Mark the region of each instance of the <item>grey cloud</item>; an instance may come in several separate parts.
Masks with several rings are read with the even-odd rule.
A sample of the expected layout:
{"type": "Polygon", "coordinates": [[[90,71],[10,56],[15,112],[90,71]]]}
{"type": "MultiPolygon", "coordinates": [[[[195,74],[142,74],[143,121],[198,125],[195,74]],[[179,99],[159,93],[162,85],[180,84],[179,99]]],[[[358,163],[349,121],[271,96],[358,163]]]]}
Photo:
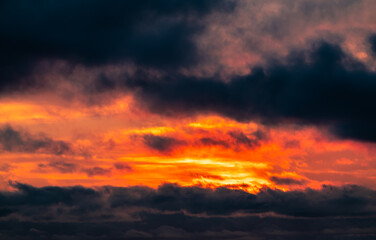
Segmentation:
{"type": "Polygon", "coordinates": [[[281,177],[273,176],[269,179],[273,182],[279,185],[302,185],[307,181],[286,177],[281,177]]]}
{"type": "Polygon", "coordinates": [[[38,165],[38,170],[44,171],[46,170],[50,170],[57,171],[61,173],[76,173],[81,172],[86,174],[90,177],[95,176],[99,176],[110,175],[112,174],[114,170],[125,172],[127,172],[132,171],[132,167],[125,163],[116,163],[111,167],[105,168],[97,166],[91,167],[84,167],[77,163],[68,162],[64,161],[60,160],[62,161],[54,161],[47,163],[42,163],[38,165]]]}
{"type": "MultiPolygon", "coordinates": [[[[223,82],[213,78],[201,78],[181,76],[170,76],[163,79],[153,79],[137,78],[127,81],[128,88],[134,90],[140,103],[154,113],[170,116],[178,114],[188,116],[201,113],[216,113],[242,122],[257,121],[267,125],[275,125],[287,123],[308,124],[330,128],[332,133],[341,138],[348,138],[366,141],[376,141],[376,129],[373,123],[376,116],[370,109],[376,108],[373,100],[376,89],[375,81],[376,73],[368,69],[359,61],[346,53],[337,45],[333,45],[326,42],[321,42],[313,45],[311,50],[292,52],[289,57],[287,63],[276,61],[270,63],[269,67],[264,68],[260,67],[253,69],[251,73],[245,76],[233,78],[230,82],[223,82]]],[[[238,141],[248,141],[242,136],[233,134],[238,141]]]]}
{"type": "Polygon", "coordinates": [[[165,152],[165,153],[170,151],[174,149],[173,148],[182,144],[184,143],[182,141],[171,137],[154,135],[152,134],[146,134],[144,135],[143,136],[143,140],[145,145],[155,150],[162,152],[162,153],[165,152]]]}
{"type": "Polygon", "coordinates": [[[62,173],[71,173],[76,171],[77,169],[77,165],[72,163],[68,163],[63,161],[55,161],[57,162],[53,162],[46,164],[40,164],[37,166],[41,169],[49,168],[53,168],[53,169],[58,171],[62,173]]]}
{"type": "Polygon", "coordinates": [[[10,126],[5,126],[0,129],[0,150],[11,152],[28,152],[32,153],[39,152],[43,152],[58,155],[69,153],[71,152],[71,148],[69,143],[61,141],[54,140],[43,135],[33,136],[25,132],[21,132],[14,129],[10,126]]]}
{"type": "Polygon", "coordinates": [[[58,204],[64,204],[68,206],[80,205],[89,197],[98,204],[105,204],[100,208],[120,209],[124,208],[141,207],[146,209],[164,211],[186,211],[193,214],[224,215],[231,215],[239,212],[248,213],[266,213],[271,212],[288,216],[303,217],[362,216],[371,216],[375,214],[376,198],[376,191],[359,186],[351,185],[340,187],[324,186],[322,190],[310,189],[284,192],[279,190],[263,189],[256,195],[239,190],[233,190],[225,188],[209,189],[197,187],[184,187],[174,184],[165,184],[156,189],[138,186],[128,187],[103,187],[99,189],[94,189],[79,187],[49,187],[37,188],[19,183],[11,183],[18,190],[14,192],[1,192],[0,204],[4,207],[41,206],[52,206],[58,204]]]}
{"type": "MultiPolygon", "coordinates": [[[[203,31],[204,25],[198,20],[213,11],[227,12],[233,10],[233,4],[229,1],[188,1],[162,0],[157,2],[148,0],[131,1],[110,1],[98,0],[92,1],[84,0],[79,2],[71,0],[59,2],[49,0],[37,1],[24,0],[17,2],[7,0],[0,3],[0,13],[1,17],[0,26],[2,37],[0,41],[0,50],[2,54],[0,58],[0,93],[29,90],[35,88],[43,88],[46,84],[40,81],[35,76],[41,69],[35,69],[37,61],[66,60],[73,64],[83,64],[87,66],[93,66],[131,62],[141,66],[162,69],[173,69],[178,67],[194,65],[198,62],[199,55],[194,38],[203,31]]],[[[111,82],[101,81],[101,87],[111,86],[111,82]]]]}
{"type": "Polygon", "coordinates": [[[184,187],[172,184],[165,184],[156,189],[138,186],[130,187],[102,187],[94,189],[81,187],[46,187],[38,188],[19,183],[11,183],[17,190],[12,192],[0,192],[0,231],[2,237],[22,239],[52,239],[56,237],[68,239],[109,239],[178,239],[182,238],[193,239],[294,239],[352,239],[372,239],[376,234],[375,224],[376,194],[374,190],[358,186],[324,186],[322,190],[281,191],[263,188],[259,194],[252,194],[238,190],[220,188],[215,190],[196,187],[184,187]]]}

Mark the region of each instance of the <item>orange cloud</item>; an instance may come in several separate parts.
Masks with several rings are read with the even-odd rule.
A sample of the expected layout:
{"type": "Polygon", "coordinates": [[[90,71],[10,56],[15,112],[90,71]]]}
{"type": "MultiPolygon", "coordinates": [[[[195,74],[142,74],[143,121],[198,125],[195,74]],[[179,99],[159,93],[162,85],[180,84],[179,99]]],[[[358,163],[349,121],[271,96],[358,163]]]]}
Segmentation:
{"type": "Polygon", "coordinates": [[[218,116],[206,115],[180,119],[172,117],[165,118],[139,110],[132,103],[132,98],[128,96],[114,101],[109,105],[86,107],[77,105],[73,108],[56,103],[42,107],[34,102],[0,102],[2,112],[0,119],[3,124],[12,123],[15,127],[36,136],[41,133],[52,140],[62,140],[70,145],[70,151],[59,155],[48,152],[10,152],[0,147],[0,166],[11,163],[0,171],[0,180],[4,189],[9,179],[40,186],[49,185],[82,185],[86,186],[107,185],[123,186],[140,185],[155,187],[165,182],[174,182],[185,186],[194,185],[209,187],[225,186],[255,192],[265,186],[287,190],[308,187],[318,188],[323,184],[336,184],[351,183],[372,186],[376,169],[372,159],[375,149],[370,145],[335,139],[324,132],[311,127],[284,126],[269,128],[254,122],[242,123],[218,116]],[[39,116],[37,122],[34,116],[39,116]]]}

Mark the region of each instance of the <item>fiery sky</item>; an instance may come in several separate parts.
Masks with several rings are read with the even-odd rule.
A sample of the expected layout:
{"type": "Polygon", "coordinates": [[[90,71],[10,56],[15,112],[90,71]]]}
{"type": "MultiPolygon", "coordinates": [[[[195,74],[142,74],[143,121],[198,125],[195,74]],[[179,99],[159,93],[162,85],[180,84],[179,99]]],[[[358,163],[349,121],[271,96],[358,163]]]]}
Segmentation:
{"type": "Polygon", "coordinates": [[[376,1],[319,1],[188,0],[95,1],[10,0],[0,2],[0,226],[0,237],[6,239],[181,239],[302,239],[374,239],[376,235],[376,111],[376,1]]]}

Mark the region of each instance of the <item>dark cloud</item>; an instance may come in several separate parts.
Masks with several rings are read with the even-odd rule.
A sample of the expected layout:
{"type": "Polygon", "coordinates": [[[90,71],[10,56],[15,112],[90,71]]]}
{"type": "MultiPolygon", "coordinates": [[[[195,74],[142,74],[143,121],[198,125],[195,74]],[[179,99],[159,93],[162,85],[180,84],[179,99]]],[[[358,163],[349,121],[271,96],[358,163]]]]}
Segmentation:
{"type": "Polygon", "coordinates": [[[343,188],[327,186],[322,190],[312,190],[284,192],[278,190],[266,189],[256,195],[247,193],[239,190],[232,190],[225,188],[219,188],[215,190],[207,189],[196,187],[180,187],[176,185],[168,184],[160,186],[157,191],[141,188],[114,189],[110,199],[113,207],[128,206],[148,206],[154,209],[174,211],[184,210],[195,214],[204,213],[211,215],[228,214],[239,212],[255,213],[266,212],[273,212],[290,216],[313,217],[365,215],[364,216],[375,214],[371,210],[376,203],[376,195],[375,191],[356,186],[348,186],[343,188]],[[143,195],[148,196],[145,198],[139,198],[143,195]]]}
{"type": "Polygon", "coordinates": [[[21,132],[14,129],[10,126],[6,126],[1,128],[0,129],[0,150],[11,152],[28,152],[32,153],[39,152],[49,153],[58,155],[65,154],[71,152],[71,148],[69,144],[63,141],[57,141],[47,137],[43,135],[36,136],[32,136],[25,132],[21,132]]]}
{"type": "Polygon", "coordinates": [[[199,138],[199,143],[203,145],[210,146],[220,146],[224,148],[233,148],[237,149],[241,146],[246,146],[244,147],[252,148],[260,145],[260,141],[264,139],[265,139],[265,133],[259,130],[251,134],[247,135],[241,131],[231,131],[226,134],[230,137],[225,139],[220,139],[209,137],[204,137],[200,139],[199,138]]]}
{"type": "Polygon", "coordinates": [[[37,166],[41,169],[51,168],[58,171],[62,173],[72,173],[76,171],[77,171],[77,165],[75,164],[62,161],[55,161],[57,162],[53,162],[46,164],[40,164],[37,166]]]}
{"type": "Polygon", "coordinates": [[[41,172],[50,171],[57,171],[61,173],[79,173],[79,172],[87,174],[90,177],[94,176],[98,176],[111,175],[116,169],[116,171],[127,172],[132,171],[132,167],[125,163],[116,163],[111,167],[105,168],[97,166],[93,167],[81,167],[77,164],[69,162],[61,161],[53,161],[55,162],[46,163],[42,163],[38,165],[38,170],[36,171],[43,171],[41,172]]]}
{"type": "Polygon", "coordinates": [[[272,176],[270,179],[270,180],[278,185],[302,185],[306,182],[304,180],[300,180],[292,178],[286,177],[282,177],[272,176]]]}
{"type": "Polygon", "coordinates": [[[94,199],[100,197],[100,194],[93,189],[80,187],[79,186],[63,188],[61,187],[50,187],[36,188],[32,186],[15,182],[9,182],[13,187],[19,191],[12,193],[3,192],[1,195],[0,205],[5,206],[20,206],[27,205],[32,206],[43,205],[47,206],[60,203],[68,205],[74,205],[86,200],[84,199],[90,198],[94,199]]]}
{"type": "MultiPolygon", "coordinates": [[[[193,141],[187,141],[173,137],[165,136],[150,134],[141,135],[144,144],[150,148],[158,151],[162,153],[168,153],[179,147],[192,145],[195,146],[199,145],[202,146],[219,146],[225,148],[237,150],[241,147],[252,148],[259,146],[261,141],[266,139],[266,133],[260,130],[250,133],[246,134],[241,131],[233,131],[225,132],[222,136],[218,137],[214,136],[205,136],[198,139],[194,139],[193,141]]],[[[138,135],[134,135],[135,138],[139,137],[138,135]]]]}
{"type": "Polygon", "coordinates": [[[145,187],[103,187],[94,189],[79,187],[46,187],[38,188],[18,183],[11,183],[17,190],[10,192],[0,192],[0,232],[4,238],[31,239],[53,239],[59,237],[67,239],[135,239],[139,238],[174,239],[182,237],[189,239],[299,239],[303,238],[308,239],[372,239],[376,233],[375,224],[376,191],[357,186],[346,186],[340,187],[326,186],[321,190],[284,191],[264,189],[259,194],[252,194],[238,190],[219,188],[215,190],[196,187],[183,187],[172,184],[165,184],[156,189],[145,187]]]}
{"type": "Polygon", "coordinates": [[[262,68],[254,68],[251,74],[243,77],[237,77],[228,82],[224,82],[211,78],[201,78],[178,76],[174,77],[170,76],[159,80],[149,80],[138,78],[127,82],[128,87],[135,90],[139,100],[153,112],[167,115],[205,113],[217,113],[240,121],[259,120],[265,124],[296,123],[323,125],[327,126],[339,137],[356,139],[368,141],[376,141],[375,112],[371,110],[376,107],[374,96],[376,92],[376,73],[369,70],[358,61],[350,56],[346,55],[339,46],[323,42],[314,46],[313,50],[291,53],[285,62],[271,61],[268,67],[262,68]]]}
{"type": "Polygon", "coordinates": [[[375,34],[371,35],[371,36],[369,40],[371,45],[371,49],[374,55],[376,56],[376,34],[375,34]]]}
{"type": "Polygon", "coordinates": [[[192,214],[225,215],[229,215],[241,212],[246,213],[266,213],[271,212],[288,216],[302,217],[371,216],[376,214],[376,191],[359,186],[351,185],[340,187],[324,186],[322,190],[309,189],[298,191],[283,191],[264,188],[257,194],[248,193],[241,190],[234,190],[226,188],[219,188],[215,189],[195,187],[184,187],[174,184],[165,184],[156,189],[138,186],[126,187],[103,187],[95,190],[81,187],[46,187],[38,188],[19,183],[10,183],[18,190],[14,192],[2,192],[0,196],[1,207],[21,207],[29,205],[42,205],[46,206],[58,204],[64,204],[71,206],[83,204],[89,197],[98,204],[105,204],[99,208],[110,208],[115,211],[123,208],[128,209],[135,207],[163,211],[185,211],[192,214]]]}
{"type": "Polygon", "coordinates": [[[112,168],[92,167],[94,168],[84,168],[80,170],[85,173],[90,177],[99,175],[100,176],[106,175],[110,175],[112,171],[112,168]]]}
{"type": "Polygon", "coordinates": [[[259,145],[260,140],[264,139],[264,133],[259,130],[259,131],[252,133],[252,138],[248,137],[247,135],[240,131],[233,131],[229,132],[229,134],[235,141],[237,145],[244,145],[251,148],[259,145]]]}
{"type": "Polygon", "coordinates": [[[56,239],[77,240],[81,239],[85,240],[110,239],[118,240],[123,239],[155,239],[160,240],[171,239],[201,239],[216,240],[220,239],[235,240],[299,240],[303,239],[312,240],[322,239],[329,240],[343,239],[350,240],[373,240],[375,235],[375,226],[375,219],[359,220],[342,218],[338,219],[323,219],[319,220],[303,219],[282,219],[266,217],[262,218],[256,217],[230,218],[201,218],[177,214],[161,215],[156,214],[152,215],[144,215],[142,222],[135,223],[129,222],[86,222],[82,223],[50,222],[42,223],[38,222],[0,221],[0,230],[2,234],[2,239],[56,239]],[[183,237],[177,238],[177,233],[184,233],[183,237]],[[168,237],[166,233],[170,233],[168,237]]]}
{"type": "Polygon", "coordinates": [[[175,147],[182,144],[182,142],[181,141],[174,138],[163,136],[159,136],[151,134],[146,134],[144,135],[143,136],[144,144],[153,149],[162,152],[168,152],[170,151],[175,147]]]}
{"type": "Polygon", "coordinates": [[[86,0],[82,1],[69,0],[61,2],[49,0],[36,1],[24,0],[17,2],[7,0],[0,3],[0,28],[2,35],[0,42],[0,92],[5,92],[11,90],[20,90],[43,85],[43,83],[38,84],[37,78],[26,77],[32,73],[36,62],[43,60],[61,59],[90,66],[94,65],[129,61],[141,66],[161,68],[172,68],[191,65],[197,63],[198,53],[193,38],[202,31],[204,26],[198,20],[213,10],[230,11],[233,7],[231,2],[205,0],[201,1],[195,0],[190,1],[164,0],[156,2],[151,0],[142,0],[133,2],[125,1],[86,0]]]}
{"type": "Polygon", "coordinates": [[[230,145],[227,141],[218,139],[216,139],[208,137],[203,137],[205,138],[201,138],[199,141],[200,144],[208,146],[221,146],[225,148],[229,148],[230,146],[230,145]]]}
{"type": "Polygon", "coordinates": [[[114,166],[117,170],[122,170],[131,171],[132,169],[133,168],[129,165],[125,163],[119,162],[117,163],[115,163],[114,166]]]}

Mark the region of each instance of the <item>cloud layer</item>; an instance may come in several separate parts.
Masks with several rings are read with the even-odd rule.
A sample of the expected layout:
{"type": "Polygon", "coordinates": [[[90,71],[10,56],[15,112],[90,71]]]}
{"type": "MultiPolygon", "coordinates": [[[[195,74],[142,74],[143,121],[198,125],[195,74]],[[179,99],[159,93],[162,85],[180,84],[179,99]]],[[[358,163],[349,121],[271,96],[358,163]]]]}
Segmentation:
{"type": "Polygon", "coordinates": [[[376,239],[376,192],[374,188],[375,172],[376,110],[376,2],[372,0],[313,1],[299,0],[219,0],[141,0],[137,1],[99,0],[66,1],[38,0],[3,0],[0,6],[0,239],[238,239],[363,239],[376,239]]]}
{"type": "MultiPolygon", "coordinates": [[[[314,222],[311,231],[318,231],[313,235],[334,239],[332,235],[344,230],[341,234],[348,239],[370,239],[376,233],[374,228],[376,203],[376,191],[357,186],[346,186],[342,187],[324,186],[322,190],[311,190],[285,192],[277,190],[263,189],[259,194],[252,194],[238,190],[219,188],[215,190],[196,187],[183,187],[172,184],[165,184],[156,189],[145,187],[103,187],[96,189],[77,187],[49,187],[37,188],[19,183],[11,183],[16,192],[1,192],[0,199],[3,237],[23,237],[28,240],[37,237],[65,237],[65,239],[74,239],[82,234],[85,239],[98,239],[115,236],[119,239],[130,239],[154,237],[168,239],[186,238],[193,239],[206,236],[210,239],[244,239],[254,239],[265,239],[278,239],[283,236],[293,240],[303,236],[309,236],[308,224],[314,222]],[[333,217],[339,223],[340,229],[333,224],[333,217]],[[64,232],[59,230],[59,226],[66,226],[64,232]],[[347,230],[342,229],[346,226],[351,228],[347,230]],[[12,226],[6,230],[4,226],[12,226]],[[301,225],[302,229],[293,224],[301,225]]],[[[315,239],[312,235],[309,239],[315,239]]]]}

